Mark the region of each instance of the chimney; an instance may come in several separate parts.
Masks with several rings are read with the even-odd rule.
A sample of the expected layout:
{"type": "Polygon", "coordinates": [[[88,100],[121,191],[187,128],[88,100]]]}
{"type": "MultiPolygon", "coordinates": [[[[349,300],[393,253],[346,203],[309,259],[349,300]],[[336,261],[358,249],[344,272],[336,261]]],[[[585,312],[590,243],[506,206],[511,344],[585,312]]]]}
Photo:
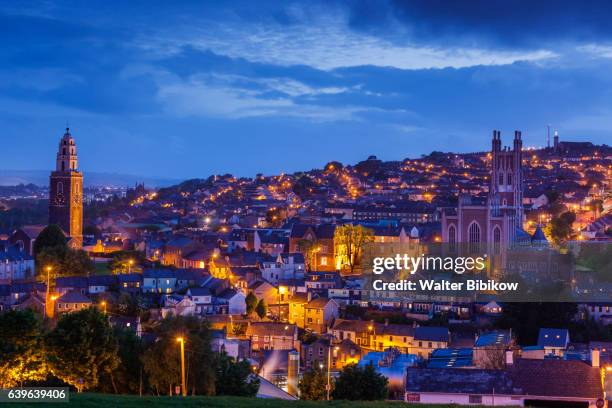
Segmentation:
{"type": "Polygon", "coordinates": [[[513,364],[513,356],[514,358],[513,351],[511,350],[506,350],[505,353],[505,360],[506,366],[509,366],[513,364]]]}
{"type": "Polygon", "coordinates": [[[590,350],[590,354],[591,366],[594,367],[599,367],[600,365],[600,352],[598,348],[596,347],[590,350]]]}
{"type": "Polygon", "coordinates": [[[293,350],[288,353],[288,357],[289,361],[288,363],[287,384],[287,392],[294,396],[298,396],[298,388],[299,366],[299,362],[300,356],[298,352],[293,350]]]}

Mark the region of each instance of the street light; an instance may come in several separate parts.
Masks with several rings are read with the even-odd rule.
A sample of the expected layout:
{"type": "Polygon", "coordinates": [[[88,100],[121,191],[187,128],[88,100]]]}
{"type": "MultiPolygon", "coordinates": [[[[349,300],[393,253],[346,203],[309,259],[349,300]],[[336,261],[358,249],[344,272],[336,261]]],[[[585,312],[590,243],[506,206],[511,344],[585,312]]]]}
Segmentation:
{"type": "Polygon", "coordinates": [[[370,324],[368,327],[368,331],[373,333],[372,349],[376,350],[376,344],[375,340],[376,336],[375,327],[373,324],[370,324]]]}
{"type": "Polygon", "coordinates": [[[282,321],[281,316],[281,296],[284,295],[285,291],[285,287],[279,285],[278,292],[278,315],[279,321],[282,321]]]}
{"type": "Polygon", "coordinates": [[[46,266],[45,268],[47,275],[46,291],[45,304],[45,316],[46,318],[49,313],[49,303],[50,295],[49,297],[50,289],[50,273],[52,269],[52,267],[50,266],[46,266]]]}
{"type": "Polygon", "coordinates": [[[176,341],[180,343],[181,363],[181,388],[182,396],[186,398],[186,394],[185,373],[185,367],[184,346],[184,338],[182,337],[177,337],[176,341]]]}
{"type": "Polygon", "coordinates": [[[106,301],[102,301],[101,304],[102,308],[103,306],[103,311],[106,316],[107,312],[106,305],[107,305],[106,301]]]}
{"type": "MultiPolygon", "coordinates": [[[[330,338],[330,344],[328,348],[328,352],[327,371],[327,383],[326,387],[327,395],[327,400],[330,400],[331,384],[331,355],[332,345],[332,341],[330,338]]],[[[334,351],[338,351],[339,347],[337,345],[335,348],[334,346],[334,351]]]]}
{"type": "Polygon", "coordinates": [[[131,274],[131,269],[133,262],[133,261],[131,258],[128,262],[128,274],[131,274]]]}

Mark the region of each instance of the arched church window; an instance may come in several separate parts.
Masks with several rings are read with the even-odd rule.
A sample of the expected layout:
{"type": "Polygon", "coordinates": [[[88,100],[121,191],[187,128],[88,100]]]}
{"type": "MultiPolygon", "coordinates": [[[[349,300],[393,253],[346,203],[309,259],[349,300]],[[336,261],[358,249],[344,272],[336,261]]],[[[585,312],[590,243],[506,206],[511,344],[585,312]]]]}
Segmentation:
{"type": "Polygon", "coordinates": [[[469,227],[468,232],[469,238],[469,242],[472,243],[479,243],[480,241],[481,230],[480,227],[477,222],[473,222],[469,227]]]}
{"type": "Polygon", "coordinates": [[[63,184],[62,182],[58,182],[57,185],[57,193],[62,193],[63,195],[63,184]]]}
{"type": "Polygon", "coordinates": [[[493,230],[494,253],[498,253],[500,252],[501,244],[501,231],[500,229],[497,225],[493,230]]]}
{"type": "Polygon", "coordinates": [[[499,173],[499,183],[497,184],[501,185],[505,184],[503,182],[503,173],[499,173]]]}
{"type": "Polygon", "coordinates": [[[452,253],[456,251],[456,243],[457,239],[456,234],[456,229],[454,225],[450,225],[448,229],[448,235],[449,249],[452,253]]]}
{"type": "Polygon", "coordinates": [[[456,229],[454,225],[450,225],[448,229],[448,242],[452,244],[456,243],[456,229]]]}
{"type": "Polygon", "coordinates": [[[507,178],[507,183],[508,185],[512,185],[512,173],[508,173],[507,178]]]}

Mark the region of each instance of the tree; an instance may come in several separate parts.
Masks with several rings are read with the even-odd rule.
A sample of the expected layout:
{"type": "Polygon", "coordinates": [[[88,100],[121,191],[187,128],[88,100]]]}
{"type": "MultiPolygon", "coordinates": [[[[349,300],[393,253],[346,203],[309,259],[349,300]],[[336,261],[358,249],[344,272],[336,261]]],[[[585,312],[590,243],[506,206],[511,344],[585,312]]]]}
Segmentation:
{"type": "Polygon", "coordinates": [[[114,274],[121,274],[130,272],[141,272],[142,268],[141,266],[145,261],[146,259],[144,255],[141,251],[120,251],[113,254],[113,258],[109,265],[110,268],[114,274]]]}
{"type": "Polygon", "coordinates": [[[63,315],[59,320],[55,329],[48,334],[45,343],[50,370],[53,375],[80,390],[95,389],[103,376],[110,378],[115,392],[116,390],[113,373],[119,364],[118,347],[113,331],[105,315],[95,308],[89,308],[80,311],[63,315]]]}
{"type": "Polygon", "coordinates": [[[162,320],[156,331],[158,338],[156,342],[144,352],[142,359],[144,370],[147,375],[147,381],[157,395],[167,392],[172,395],[174,387],[180,385],[181,380],[180,351],[179,344],[176,340],[178,336],[183,337],[185,344],[185,354],[186,384],[192,395],[215,395],[215,360],[211,349],[209,328],[205,322],[193,316],[186,317],[180,316],[175,317],[171,316],[162,320]]]}
{"type": "Polygon", "coordinates": [[[360,400],[369,401],[386,399],[388,395],[388,379],[381,374],[377,373],[373,365],[370,364],[365,367],[361,367],[356,365],[347,365],[340,373],[334,384],[333,395],[333,399],[356,400],[360,400]]]}
{"type": "Polygon", "coordinates": [[[253,292],[249,292],[245,299],[246,307],[246,311],[248,315],[251,315],[255,310],[258,303],[258,299],[257,298],[254,294],[253,292]]]}
{"type": "Polygon", "coordinates": [[[45,247],[39,252],[36,258],[38,273],[41,278],[46,278],[46,273],[45,268],[51,265],[53,276],[85,276],[91,273],[94,269],[94,263],[83,250],[75,250],[65,247],[56,246],[54,247],[45,247]]]}
{"type": "Polygon", "coordinates": [[[495,323],[496,327],[504,329],[512,329],[517,338],[517,344],[536,344],[538,335],[539,329],[543,327],[554,328],[563,328],[574,319],[578,310],[576,303],[560,302],[545,302],[541,303],[531,302],[521,303],[509,302],[504,307],[502,317],[495,323]]]}
{"type": "Polygon", "coordinates": [[[255,309],[255,311],[259,317],[263,319],[267,314],[267,305],[264,299],[261,299],[258,303],[255,309]]]}
{"type": "Polygon", "coordinates": [[[374,241],[374,235],[373,231],[360,225],[347,225],[336,226],[334,237],[334,244],[336,247],[336,256],[340,258],[340,263],[341,267],[348,266],[352,275],[354,272],[354,268],[359,262],[364,245],[374,241]]]}
{"type": "Polygon", "coordinates": [[[47,373],[42,341],[42,328],[40,320],[31,310],[21,311],[10,310],[0,315],[0,388],[23,386],[23,382],[45,380],[47,373]]]}
{"type": "Polygon", "coordinates": [[[301,381],[300,381],[298,386],[300,394],[300,398],[304,400],[322,400],[326,399],[326,393],[327,379],[325,374],[317,361],[315,361],[312,369],[305,372],[301,381]]]}
{"type": "Polygon", "coordinates": [[[259,389],[260,383],[259,379],[252,374],[250,363],[246,360],[238,362],[224,352],[217,357],[216,366],[216,379],[215,381],[216,395],[226,395],[250,397],[254,397],[257,393],[259,389]]]}
{"type": "Polygon", "coordinates": [[[603,200],[599,199],[593,199],[591,202],[590,206],[592,211],[593,211],[595,217],[597,217],[604,212],[604,204],[603,200]]]}
{"type": "Polygon", "coordinates": [[[33,248],[34,255],[38,255],[42,250],[49,248],[62,248],[67,249],[67,241],[66,237],[64,233],[58,225],[52,224],[44,228],[40,233],[36,239],[34,243],[33,248]]]}
{"type": "Polygon", "coordinates": [[[553,218],[545,230],[546,235],[555,243],[560,243],[564,242],[569,239],[572,233],[572,225],[575,221],[576,217],[575,213],[571,212],[564,212],[558,217],[553,218]]]}
{"type": "Polygon", "coordinates": [[[116,392],[120,394],[136,394],[139,392],[142,370],[142,363],[140,359],[144,349],[143,341],[138,337],[134,331],[128,328],[115,328],[114,333],[118,346],[118,355],[120,363],[114,371],[113,376],[105,375],[99,386],[99,391],[107,393],[116,392]],[[116,389],[113,388],[113,382],[116,389]]]}
{"type": "Polygon", "coordinates": [[[505,366],[505,357],[506,351],[505,346],[495,345],[485,347],[480,353],[483,359],[480,362],[480,366],[485,369],[498,370],[502,370],[505,366]]]}
{"type": "Polygon", "coordinates": [[[319,250],[320,246],[317,240],[300,239],[298,242],[298,251],[304,255],[307,270],[311,270],[312,266],[315,262],[316,255],[319,250]]]}

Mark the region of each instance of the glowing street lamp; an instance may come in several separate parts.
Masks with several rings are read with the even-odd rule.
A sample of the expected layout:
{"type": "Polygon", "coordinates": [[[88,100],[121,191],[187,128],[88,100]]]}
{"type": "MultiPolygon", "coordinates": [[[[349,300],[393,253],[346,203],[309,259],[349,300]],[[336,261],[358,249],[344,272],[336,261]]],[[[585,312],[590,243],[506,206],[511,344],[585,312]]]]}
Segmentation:
{"type": "MultiPolygon", "coordinates": [[[[328,348],[328,352],[327,371],[327,383],[326,387],[327,395],[327,400],[330,400],[331,384],[331,355],[332,345],[332,341],[330,338],[330,344],[328,348]]],[[[333,350],[337,352],[340,348],[337,346],[333,348],[335,349],[333,350]]]]}
{"type": "Polygon", "coordinates": [[[49,297],[50,289],[50,273],[52,269],[52,266],[46,266],[45,268],[47,275],[46,291],[45,304],[45,309],[46,309],[45,313],[45,317],[50,313],[49,310],[49,303],[50,295],[49,297]]]}
{"type": "Polygon", "coordinates": [[[128,262],[128,274],[131,274],[131,268],[134,262],[132,259],[129,259],[128,262]]]}
{"type": "Polygon", "coordinates": [[[101,305],[103,309],[103,312],[106,316],[107,312],[107,305],[106,301],[102,301],[101,304],[101,305]]]}
{"type": "Polygon", "coordinates": [[[181,363],[181,392],[183,397],[186,397],[185,371],[185,366],[184,345],[184,338],[182,337],[177,337],[176,341],[180,343],[181,363]]]}

